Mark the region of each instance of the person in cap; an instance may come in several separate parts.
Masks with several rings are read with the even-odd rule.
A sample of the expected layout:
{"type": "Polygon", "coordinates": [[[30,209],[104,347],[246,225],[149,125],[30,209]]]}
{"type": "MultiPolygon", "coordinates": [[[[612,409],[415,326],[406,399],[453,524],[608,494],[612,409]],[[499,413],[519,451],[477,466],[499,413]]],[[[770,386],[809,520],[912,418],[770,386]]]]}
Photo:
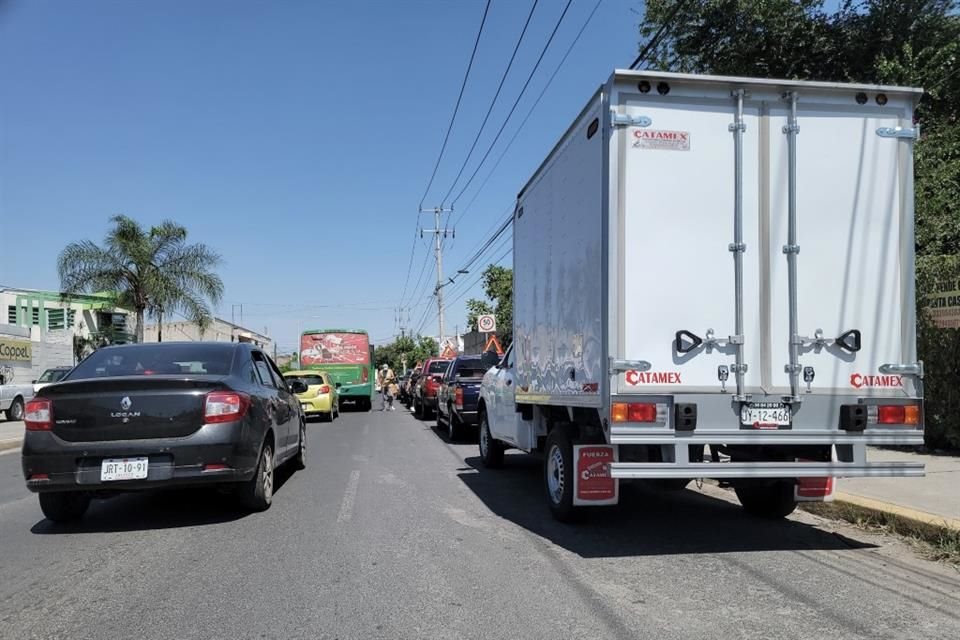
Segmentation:
{"type": "Polygon", "coordinates": [[[394,399],[394,390],[396,381],[394,371],[385,362],[382,366],[378,376],[378,380],[381,388],[382,406],[381,411],[389,410],[393,411],[395,408],[393,403],[394,399]]]}

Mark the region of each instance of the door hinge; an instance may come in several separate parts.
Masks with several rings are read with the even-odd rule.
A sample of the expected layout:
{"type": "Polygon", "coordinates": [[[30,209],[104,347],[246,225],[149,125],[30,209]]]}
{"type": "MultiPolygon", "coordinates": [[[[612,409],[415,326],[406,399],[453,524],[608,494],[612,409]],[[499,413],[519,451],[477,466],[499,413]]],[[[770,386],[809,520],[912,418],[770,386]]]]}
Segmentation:
{"type": "Polygon", "coordinates": [[[652,119],[646,116],[632,116],[628,114],[621,114],[611,109],[611,122],[614,127],[634,126],[637,127],[649,127],[652,123],[652,119]]]}
{"type": "Polygon", "coordinates": [[[883,374],[906,375],[915,376],[922,379],[924,375],[923,361],[918,361],[917,363],[909,364],[894,364],[890,363],[880,365],[879,370],[883,374]]]}
{"type": "Polygon", "coordinates": [[[896,138],[918,140],[920,137],[920,127],[918,125],[914,127],[903,127],[899,126],[895,127],[881,127],[876,130],[876,134],[881,137],[888,138],[896,138]]]}
{"type": "Polygon", "coordinates": [[[652,367],[651,362],[640,360],[616,360],[610,357],[610,374],[613,375],[627,371],[633,371],[644,372],[649,371],[652,367]]]}

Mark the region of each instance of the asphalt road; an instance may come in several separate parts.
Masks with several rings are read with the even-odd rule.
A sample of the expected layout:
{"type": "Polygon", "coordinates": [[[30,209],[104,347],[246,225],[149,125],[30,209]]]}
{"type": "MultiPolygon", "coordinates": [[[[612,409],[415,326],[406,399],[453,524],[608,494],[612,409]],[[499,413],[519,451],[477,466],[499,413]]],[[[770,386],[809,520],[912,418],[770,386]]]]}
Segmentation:
{"type": "Polygon", "coordinates": [[[480,639],[653,638],[960,638],[960,572],[921,560],[898,540],[871,536],[803,514],[776,524],[748,517],[718,488],[661,495],[629,487],[619,507],[597,511],[588,522],[573,527],[551,521],[541,499],[537,458],[510,454],[506,469],[480,471],[475,444],[452,444],[401,409],[391,413],[346,413],[333,424],[310,423],[308,470],[284,476],[270,511],[247,516],[217,493],[168,492],[125,496],[95,503],[82,524],[60,528],[43,519],[35,498],[23,488],[18,454],[0,455],[0,638],[204,638],[476,638],[480,639]]]}

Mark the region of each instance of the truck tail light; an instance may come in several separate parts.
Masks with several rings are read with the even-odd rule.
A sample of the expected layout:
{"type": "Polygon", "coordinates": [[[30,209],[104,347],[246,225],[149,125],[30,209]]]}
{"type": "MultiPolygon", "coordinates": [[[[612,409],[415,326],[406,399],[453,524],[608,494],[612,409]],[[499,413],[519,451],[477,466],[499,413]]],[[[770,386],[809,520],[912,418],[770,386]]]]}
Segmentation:
{"type": "Polygon", "coordinates": [[[53,420],[52,401],[45,398],[36,398],[27,402],[24,415],[25,429],[29,431],[48,431],[52,430],[53,420]]]}
{"type": "Polygon", "coordinates": [[[458,387],[455,391],[455,404],[458,409],[463,409],[463,389],[458,387]]]}
{"type": "Polygon", "coordinates": [[[206,423],[221,423],[234,421],[244,416],[250,405],[249,395],[237,392],[215,391],[207,394],[205,399],[204,418],[206,423]]]}
{"type": "Polygon", "coordinates": [[[361,383],[365,383],[369,381],[369,370],[367,366],[363,366],[365,367],[362,367],[361,378],[361,383]]]}
{"type": "Polygon", "coordinates": [[[897,404],[895,405],[873,405],[868,407],[868,423],[872,425],[919,426],[921,422],[921,413],[919,404],[897,404]]]}
{"type": "Polygon", "coordinates": [[[662,403],[621,403],[613,403],[611,415],[612,421],[618,423],[629,422],[650,423],[665,422],[667,409],[667,405],[662,403]]]}

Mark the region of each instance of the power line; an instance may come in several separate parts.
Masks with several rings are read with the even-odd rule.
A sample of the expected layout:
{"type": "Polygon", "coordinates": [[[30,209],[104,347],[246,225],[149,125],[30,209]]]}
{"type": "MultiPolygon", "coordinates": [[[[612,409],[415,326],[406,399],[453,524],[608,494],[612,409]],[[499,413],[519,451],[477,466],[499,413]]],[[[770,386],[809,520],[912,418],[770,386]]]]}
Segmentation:
{"type": "Polygon", "coordinates": [[[541,52],[533,68],[527,78],[521,90],[496,135],[468,180],[451,203],[451,206],[456,203],[470,185],[485,162],[493,148],[499,139],[528,87],[530,82],[535,74],[566,15],[573,0],[568,0],[548,39],[541,52]]]}
{"type": "MultiPolygon", "coordinates": [[[[437,159],[427,186],[421,199],[418,209],[422,209],[425,200],[433,183],[444,153],[457,115],[476,54],[490,6],[491,0],[487,1],[468,64],[451,118],[437,159]]],[[[400,302],[401,306],[405,299],[410,278],[416,249],[416,238],[419,225],[419,216],[415,222],[415,230],[412,243],[409,261],[400,302]]]]}
{"type": "Polygon", "coordinates": [[[671,24],[682,7],[687,4],[687,0],[677,0],[676,4],[668,17],[654,35],[648,42],[634,61],[629,68],[636,69],[642,63],[657,44],[664,34],[666,30],[671,24]]]}
{"type": "Polygon", "coordinates": [[[469,162],[499,96],[525,35],[539,0],[534,0],[519,37],[516,43],[507,66],[502,75],[495,93],[467,155],[458,172],[455,179],[445,195],[441,200],[441,206],[445,203],[461,178],[464,170],[469,162]]]}
{"type": "Polygon", "coordinates": [[[454,227],[458,223],[474,203],[498,167],[542,99],[560,70],[593,18],[603,1],[598,0],[546,83],[519,126],[498,157],[494,165],[472,197],[470,201],[460,212],[454,223],[454,227]]]}
{"type": "Polygon", "coordinates": [[[485,23],[492,0],[487,0],[479,29],[477,33],[468,65],[462,82],[457,100],[437,159],[427,186],[419,204],[418,209],[422,209],[427,196],[432,185],[446,148],[462,99],[464,92],[472,67],[484,27],[485,23]]]}
{"type": "MultiPolygon", "coordinates": [[[[449,304],[457,302],[470,292],[475,285],[482,279],[483,275],[482,273],[455,298],[451,300],[449,304]]],[[[500,264],[511,253],[513,248],[511,246],[496,260],[490,264],[496,266],[500,264]]]]}

